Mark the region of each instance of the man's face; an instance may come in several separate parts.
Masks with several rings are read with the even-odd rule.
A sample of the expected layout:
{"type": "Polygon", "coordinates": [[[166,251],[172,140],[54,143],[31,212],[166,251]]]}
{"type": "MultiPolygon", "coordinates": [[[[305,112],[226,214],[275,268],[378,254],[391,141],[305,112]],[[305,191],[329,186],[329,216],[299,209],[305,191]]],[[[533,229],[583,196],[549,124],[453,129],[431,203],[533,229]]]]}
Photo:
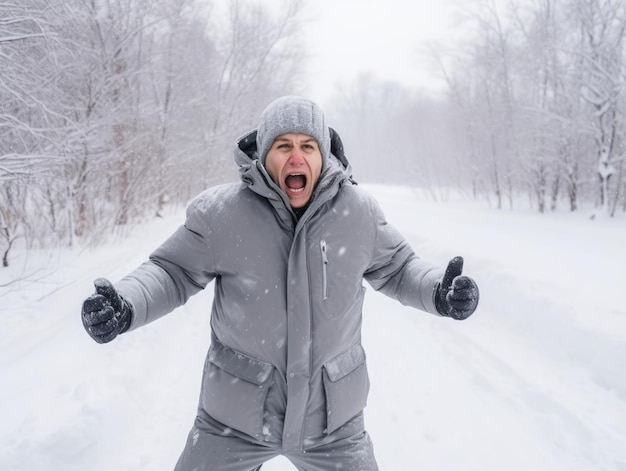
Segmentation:
{"type": "Polygon", "coordinates": [[[322,156],[317,141],[313,138],[305,134],[288,133],[278,136],[273,143],[266,157],[265,166],[268,173],[273,180],[287,195],[292,208],[301,208],[308,204],[322,169],[322,156]]]}

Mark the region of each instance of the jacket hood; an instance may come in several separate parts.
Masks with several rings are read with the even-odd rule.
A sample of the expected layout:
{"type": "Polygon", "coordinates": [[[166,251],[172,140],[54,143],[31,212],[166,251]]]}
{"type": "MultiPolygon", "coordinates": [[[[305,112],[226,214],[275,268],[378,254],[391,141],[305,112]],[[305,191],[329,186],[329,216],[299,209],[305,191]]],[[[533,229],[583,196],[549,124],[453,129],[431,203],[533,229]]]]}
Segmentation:
{"type": "MultiPolygon", "coordinates": [[[[280,188],[273,181],[259,159],[257,147],[257,129],[253,129],[237,140],[234,157],[239,169],[241,179],[251,190],[275,203],[281,201],[290,212],[291,210],[288,198],[280,188]]],[[[352,168],[344,152],[343,144],[339,135],[334,129],[329,128],[330,136],[330,153],[328,161],[319,178],[311,199],[310,205],[320,199],[322,203],[336,194],[339,188],[348,181],[353,184],[357,184],[352,178],[352,168]]]]}

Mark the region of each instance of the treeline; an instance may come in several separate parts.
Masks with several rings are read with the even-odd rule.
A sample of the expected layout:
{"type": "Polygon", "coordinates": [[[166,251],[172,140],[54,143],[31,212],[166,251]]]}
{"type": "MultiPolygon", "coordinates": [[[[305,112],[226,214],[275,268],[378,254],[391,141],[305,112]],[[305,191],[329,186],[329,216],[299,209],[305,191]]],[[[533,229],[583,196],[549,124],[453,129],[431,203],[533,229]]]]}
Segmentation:
{"type": "Polygon", "coordinates": [[[334,110],[345,127],[346,147],[358,160],[369,164],[364,177],[377,180],[402,179],[442,199],[441,188],[464,188],[467,194],[489,199],[494,207],[516,207],[528,201],[541,213],[564,207],[572,211],[591,206],[610,216],[626,211],[626,55],[626,10],[623,0],[515,0],[508,3],[485,1],[464,4],[459,26],[470,32],[464,44],[439,44],[432,48],[429,67],[439,70],[448,85],[440,100],[417,95],[406,87],[378,83],[371,77],[363,77],[359,83],[341,91],[334,101],[342,104],[334,110]]]}
{"type": "Polygon", "coordinates": [[[19,238],[28,248],[73,244],[77,238],[89,243],[129,223],[161,212],[167,201],[183,202],[208,185],[233,177],[232,146],[238,134],[255,125],[260,111],[270,100],[286,91],[297,91],[294,86],[303,65],[298,40],[300,1],[285,1],[280,13],[269,13],[258,5],[236,1],[220,2],[185,0],[11,0],[0,3],[0,254],[6,267],[10,249],[19,238]]]}
{"type": "MultiPolygon", "coordinates": [[[[6,267],[9,252],[18,240],[27,248],[95,242],[115,230],[161,213],[167,201],[180,205],[207,186],[236,178],[232,157],[232,144],[242,131],[253,127],[263,106],[280,94],[306,92],[306,52],[299,33],[305,26],[302,0],[287,0],[273,13],[261,2],[236,0],[10,0],[0,3],[0,254],[6,267]]],[[[409,87],[379,82],[367,75],[339,90],[326,110],[346,145],[357,180],[412,184],[438,199],[445,199],[450,188],[462,189],[468,196],[488,199],[495,208],[516,207],[528,201],[541,213],[564,207],[574,211],[591,206],[611,216],[626,211],[626,126],[625,67],[626,11],[622,0],[512,0],[502,9],[491,0],[482,0],[461,6],[465,42],[438,44],[428,53],[429,67],[440,72],[447,86],[438,98],[424,96],[409,87]]]]}

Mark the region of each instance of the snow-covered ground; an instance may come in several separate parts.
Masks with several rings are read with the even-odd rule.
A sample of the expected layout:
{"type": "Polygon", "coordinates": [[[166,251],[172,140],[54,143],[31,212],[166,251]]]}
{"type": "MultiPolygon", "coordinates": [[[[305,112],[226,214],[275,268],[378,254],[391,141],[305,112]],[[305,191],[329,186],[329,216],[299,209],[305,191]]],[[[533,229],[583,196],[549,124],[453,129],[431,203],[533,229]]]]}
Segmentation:
{"type": "MultiPolygon", "coordinates": [[[[366,298],[364,336],[372,384],[366,418],[381,470],[568,470],[626,470],[626,305],[624,301],[626,258],[626,217],[588,219],[584,213],[540,215],[530,211],[495,211],[482,203],[453,199],[446,204],[422,200],[410,189],[370,185],[392,223],[407,236],[418,255],[444,266],[455,254],[465,257],[465,272],[477,280],[482,291],[478,313],[463,323],[412,311],[370,290],[366,298]]],[[[134,231],[128,239],[115,241],[97,249],[47,254],[18,254],[11,269],[0,269],[0,285],[15,274],[40,265],[35,282],[0,291],[0,469],[15,471],[81,471],[172,470],[194,417],[209,332],[210,288],[168,317],[106,345],[98,345],[84,333],[79,314],[83,299],[92,292],[91,280],[102,275],[115,281],[137,265],[182,221],[182,212],[134,231]]],[[[263,471],[284,471],[296,468],[280,457],[266,464],[263,471]]]]}

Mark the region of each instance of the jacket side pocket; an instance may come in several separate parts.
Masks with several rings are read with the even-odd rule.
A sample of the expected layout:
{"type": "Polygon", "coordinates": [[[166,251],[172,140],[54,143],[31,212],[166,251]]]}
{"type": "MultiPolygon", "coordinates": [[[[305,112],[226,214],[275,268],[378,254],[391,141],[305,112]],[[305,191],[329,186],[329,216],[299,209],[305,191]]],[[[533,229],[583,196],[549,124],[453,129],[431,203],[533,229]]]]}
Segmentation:
{"type": "Polygon", "coordinates": [[[323,367],[323,378],[326,397],[326,416],[327,422],[326,433],[329,434],[336,430],[362,411],[366,405],[370,386],[367,370],[365,353],[362,345],[358,344],[328,362],[323,367]]]}
{"type": "Polygon", "coordinates": [[[264,437],[263,423],[266,397],[273,377],[274,368],[271,364],[254,358],[232,349],[213,338],[205,366],[201,398],[202,406],[209,415],[225,425],[259,439],[264,437]]]}

